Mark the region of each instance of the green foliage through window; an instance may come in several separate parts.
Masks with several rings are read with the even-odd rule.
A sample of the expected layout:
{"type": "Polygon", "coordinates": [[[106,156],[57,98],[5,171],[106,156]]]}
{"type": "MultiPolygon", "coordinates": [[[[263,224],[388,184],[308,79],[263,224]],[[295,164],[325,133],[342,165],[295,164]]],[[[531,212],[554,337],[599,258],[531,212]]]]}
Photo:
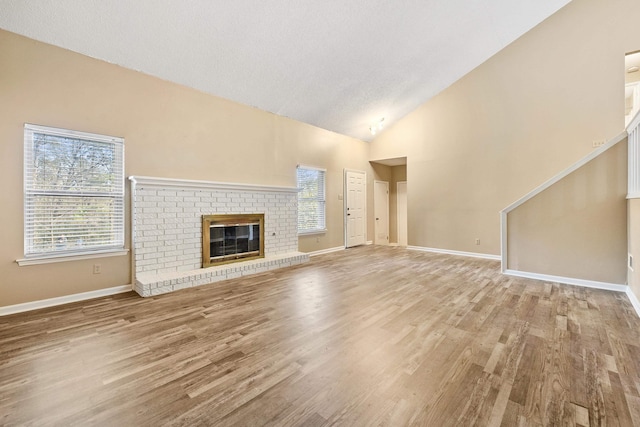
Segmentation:
{"type": "Polygon", "coordinates": [[[124,248],[124,190],[123,143],[122,139],[30,125],[25,125],[25,256],[34,255],[124,248]]]}

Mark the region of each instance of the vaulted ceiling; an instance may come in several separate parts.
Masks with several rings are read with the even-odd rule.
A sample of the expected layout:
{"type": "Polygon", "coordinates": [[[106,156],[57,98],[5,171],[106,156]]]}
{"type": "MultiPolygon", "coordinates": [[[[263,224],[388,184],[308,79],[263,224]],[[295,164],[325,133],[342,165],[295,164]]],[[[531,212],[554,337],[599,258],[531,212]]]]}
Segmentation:
{"type": "Polygon", "coordinates": [[[363,140],[371,140],[370,125],[382,117],[387,127],[453,83],[565,5],[571,0],[323,0],[220,1],[215,0],[0,0],[0,28],[267,111],[363,140]]]}

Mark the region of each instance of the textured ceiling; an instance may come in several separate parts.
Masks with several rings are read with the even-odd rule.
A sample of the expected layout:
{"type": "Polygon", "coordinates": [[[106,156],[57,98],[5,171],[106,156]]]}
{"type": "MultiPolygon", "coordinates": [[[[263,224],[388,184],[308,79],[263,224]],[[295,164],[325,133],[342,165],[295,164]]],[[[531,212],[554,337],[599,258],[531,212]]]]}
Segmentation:
{"type": "Polygon", "coordinates": [[[454,82],[566,4],[570,0],[410,0],[395,2],[387,0],[274,0],[270,1],[172,0],[0,0],[0,28],[229,99],[363,140],[370,140],[369,124],[383,116],[387,127],[454,82]]]}

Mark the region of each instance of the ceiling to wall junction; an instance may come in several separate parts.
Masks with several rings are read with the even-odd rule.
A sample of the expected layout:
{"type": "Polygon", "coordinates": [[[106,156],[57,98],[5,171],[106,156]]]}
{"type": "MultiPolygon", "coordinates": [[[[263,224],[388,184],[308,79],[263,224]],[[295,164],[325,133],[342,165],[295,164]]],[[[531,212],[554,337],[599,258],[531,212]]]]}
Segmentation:
{"type": "Polygon", "coordinates": [[[571,0],[430,0],[391,2],[383,0],[323,1],[301,0],[250,1],[92,0],[0,0],[0,28],[251,106],[363,140],[371,140],[370,125],[383,117],[387,127],[447,87],[562,7],[571,0]]]}

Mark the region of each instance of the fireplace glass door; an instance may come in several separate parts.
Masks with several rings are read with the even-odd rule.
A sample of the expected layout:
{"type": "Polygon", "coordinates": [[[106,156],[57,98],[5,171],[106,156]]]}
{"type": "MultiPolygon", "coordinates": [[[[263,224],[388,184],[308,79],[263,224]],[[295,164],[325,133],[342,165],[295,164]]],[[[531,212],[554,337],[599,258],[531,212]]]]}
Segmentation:
{"type": "Polygon", "coordinates": [[[205,267],[220,263],[230,262],[243,259],[257,257],[263,257],[263,214],[257,215],[208,215],[203,217],[203,266],[205,267]]]}
{"type": "Polygon", "coordinates": [[[248,256],[255,255],[259,255],[260,245],[260,223],[250,223],[252,224],[234,225],[210,225],[210,252],[211,258],[233,256],[243,254],[248,256]]]}

